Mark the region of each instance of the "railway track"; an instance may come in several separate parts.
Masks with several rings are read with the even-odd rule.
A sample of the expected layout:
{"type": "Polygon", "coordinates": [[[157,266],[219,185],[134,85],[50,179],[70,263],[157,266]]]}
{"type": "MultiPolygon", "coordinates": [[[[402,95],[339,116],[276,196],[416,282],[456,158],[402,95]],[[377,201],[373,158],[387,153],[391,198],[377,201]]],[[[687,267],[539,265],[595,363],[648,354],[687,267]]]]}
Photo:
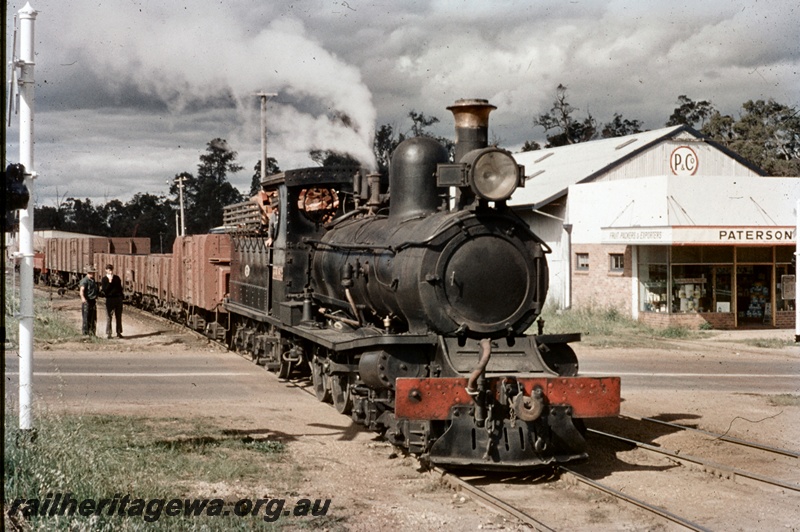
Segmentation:
{"type": "MultiPolygon", "coordinates": [[[[517,489],[516,500],[514,495],[509,495],[508,479],[499,474],[496,479],[484,477],[477,481],[434,467],[428,472],[455,491],[465,493],[473,500],[533,530],[549,531],[570,528],[563,526],[563,521],[553,514],[541,511],[540,492],[555,487],[556,498],[563,497],[570,486],[579,484],[608,497],[630,506],[629,510],[623,510],[619,522],[629,522],[649,528],[663,526],[667,521],[688,530],[706,531],[711,529],[699,520],[685,517],[661,504],[648,501],[649,496],[630,489],[618,489],[609,483],[596,480],[597,475],[583,473],[571,467],[551,468],[550,476],[544,483],[544,490],[533,481],[515,480],[510,490],[517,489]],[[651,525],[646,525],[641,511],[651,515],[651,525]],[[569,481],[566,485],[556,481],[562,478],[569,481]]],[[[800,486],[710,461],[661,448],[644,442],[594,429],[589,429],[589,433],[604,439],[612,439],[648,452],[658,453],[674,462],[695,464],[718,477],[734,479],[742,477],[791,491],[795,493],[800,491],[800,486]]],[[[800,453],[786,449],[782,449],[651,418],[635,418],[620,416],[620,419],[664,426],[671,429],[696,433],[721,441],[779,455],[792,461],[800,457],[800,453]]],[[[194,337],[203,339],[225,348],[223,344],[210,340],[204,335],[165,318],[154,316],[157,320],[192,333],[194,337]]],[[[291,379],[287,383],[313,396],[313,387],[306,381],[291,379]]],[[[585,500],[587,507],[591,506],[592,496],[584,493],[579,496],[585,500]]],[[[152,314],[136,310],[144,317],[155,318],[152,314]]],[[[572,507],[580,513],[580,505],[576,504],[572,507]]],[[[247,355],[238,353],[245,358],[250,359],[247,355]]],[[[599,474],[601,479],[608,474],[599,474]]]]}
{"type": "Polygon", "coordinates": [[[688,462],[702,466],[705,470],[714,472],[721,476],[727,476],[731,478],[739,477],[748,478],[762,483],[800,492],[800,485],[780,480],[744,470],[740,468],[729,466],[717,462],[659,447],[635,440],[617,435],[593,429],[588,429],[589,433],[594,434],[613,439],[634,445],[639,448],[648,451],[661,454],[682,462],[688,462]]]}
{"type": "Polygon", "coordinates": [[[639,418],[628,416],[619,416],[638,421],[644,421],[662,425],[681,430],[691,431],[703,434],[719,440],[740,445],[795,458],[800,458],[800,452],[775,447],[756,442],[752,442],[729,436],[697,428],[647,417],[639,418]]]}
{"type": "MultiPolygon", "coordinates": [[[[514,504],[503,493],[503,480],[500,476],[495,483],[483,477],[484,488],[480,488],[472,482],[455,474],[434,468],[433,472],[441,477],[443,481],[457,491],[464,491],[476,500],[500,513],[507,515],[536,530],[557,530],[559,525],[554,521],[548,522],[536,512],[535,506],[514,504]]],[[[713,529],[695,519],[689,518],[655,503],[649,501],[628,489],[618,489],[607,483],[590,478],[590,474],[582,474],[572,467],[558,466],[557,470],[562,477],[570,479],[591,489],[643,511],[660,520],[666,520],[688,530],[707,531],[713,529]]],[[[775,487],[794,492],[800,491],[800,485],[754,473],[701,458],[690,456],[624,437],[589,428],[588,433],[633,445],[646,451],[661,454],[678,463],[691,463],[714,473],[716,477],[734,479],[742,477],[775,487]]],[[[798,453],[736,438],[721,439],[721,435],[697,429],[697,432],[734,444],[795,459],[798,453]]],[[[535,500],[538,494],[531,492],[530,497],[535,500]]],[[[692,428],[678,425],[681,430],[687,430],[692,428]]],[[[640,419],[641,422],[651,422],[650,418],[640,419]]]]}

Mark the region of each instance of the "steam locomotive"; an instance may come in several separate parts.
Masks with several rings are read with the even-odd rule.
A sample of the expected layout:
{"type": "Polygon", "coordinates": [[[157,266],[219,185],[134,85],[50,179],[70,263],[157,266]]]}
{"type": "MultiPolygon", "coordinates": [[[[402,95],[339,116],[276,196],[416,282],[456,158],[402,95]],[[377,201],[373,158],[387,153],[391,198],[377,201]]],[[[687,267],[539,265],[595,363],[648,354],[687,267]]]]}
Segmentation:
{"type": "Polygon", "coordinates": [[[225,336],[232,347],[286,378],[309,372],[318,400],[331,402],[337,410],[436,465],[501,470],[521,469],[586,458],[583,419],[618,415],[621,385],[618,377],[578,377],[578,360],[568,343],[580,340],[580,334],[529,334],[542,310],[548,289],[547,246],[505,203],[525,181],[524,170],[508,151],[487,144],[489,113],[496,108],[485,100],[460,100],[448,108],[454,115],[456,134],[454,162],[439,141],[417,137],[403,141],[393,153],[388,178],[353,167],[296,169],[263,178],[259,200],[226,208],[226,224],[231,252],[227,296],[204,324],[213,325],[213,334],[225,336]]]}
{"type": "Polygon", "coordinates": [[[536,334],[529,334],[542,310],[548,289],[547,246],[505,203],[525,181],[524,171],[508,151],[487,145],[489,113],[496,108],[484,100],[458,100],[451,108],[457,128],[454,158],[437,140],[413,137],[400,144],[392,155],[388,176],[368,173],[358,167],[295,169],[261,179],[262,191],[249,201],[227,207],[223,232],[177,238],[171,254],[149,254],[149,239],[51,238],[36,259],[37,277],[66,289],[76,285],[85,267],[112,264],[123,279],[127,302],[183,323],[240,352],[286,379],[310,375],[317,398],[435,465],[493,470],[514,470],[586,458],[582,419],[618,415],[620,402],[619,377],[578,377],[578,360],[569,344],[580,340],[580,334],[546,335],[539,321],[536,334]]]}

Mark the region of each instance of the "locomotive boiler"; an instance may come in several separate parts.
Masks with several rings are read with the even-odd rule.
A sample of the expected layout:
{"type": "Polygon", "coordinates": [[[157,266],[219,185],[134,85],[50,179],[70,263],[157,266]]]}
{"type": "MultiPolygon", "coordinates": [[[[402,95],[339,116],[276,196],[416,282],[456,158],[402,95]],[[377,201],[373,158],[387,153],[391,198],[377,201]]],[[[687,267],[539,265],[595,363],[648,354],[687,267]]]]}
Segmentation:
{"type": "Polygon", "coordinates": [[[231,345],[286,377],[308,371],[318,398],[434,464],[492,469],[526,468],[586,457],[581,419],[616,415],[619,411],[619,379],[579,377],[577,359],[569,343],[580,339],[580,334],[550,335],[529,333],[544,305],[548,287],[547,246],[505,203],[525,181],[524,170],[508,151],[487,144],[488,116],[496,108],[484,100],[460,100],[448,108],[455,116],[456,138],[454,157],[434,138],[410,138],[399,145],[392,156],[388,178],[355,168],[319,168],[292,170],[262,180],[265,203],[261,223],[247,224],[242,216],[229,215],[232,244],[230,294],[224,305],[230,316],[231,345]],[[265,235],[267,211],[276,223],[277,235],[265,235]]]}

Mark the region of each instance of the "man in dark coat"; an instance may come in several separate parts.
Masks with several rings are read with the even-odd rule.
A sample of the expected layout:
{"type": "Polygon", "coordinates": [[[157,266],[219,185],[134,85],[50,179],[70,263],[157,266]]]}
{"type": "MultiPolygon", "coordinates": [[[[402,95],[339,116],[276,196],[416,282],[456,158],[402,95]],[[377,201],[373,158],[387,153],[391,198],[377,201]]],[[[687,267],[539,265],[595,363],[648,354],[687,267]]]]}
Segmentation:
{"type": "Polygon", "coordinates": [[[88,267],[86,276],[82,278],[79,284],[79,290],[82,303],[82,333],[87,336],[96,334],[96,326],[97,316],[96,301],[98,294],[98,285],[95,279],[96,268],[88,267]]]}
{"type": "Polygon", "coordinates": [[[109,264],[105,268],[106,274],[102,280],[102,292],[106,298],[107,325],[106,330],[107,338],[112,338],[112,312],[115,316],[116,320],[116,334],[118,338],[123,338],[122,331],[123,288],[120,277],[114,274],[113,269],[113,265],[109,264]]]}

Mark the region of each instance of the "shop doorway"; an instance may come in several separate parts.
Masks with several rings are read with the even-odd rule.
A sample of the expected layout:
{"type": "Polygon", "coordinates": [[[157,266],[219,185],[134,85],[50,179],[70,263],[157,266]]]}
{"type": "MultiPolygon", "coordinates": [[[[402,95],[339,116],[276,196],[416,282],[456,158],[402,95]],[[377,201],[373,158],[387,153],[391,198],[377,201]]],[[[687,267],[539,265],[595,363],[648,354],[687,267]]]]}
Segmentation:
{"type": "Polygon", "coordinates": [[[770,326],[772,322],[772,295],[771,290],[772,284],[772,265],[749,265],[745,266],[739,265],[737,269],[736,277],[737,295],[736,299],[738,323],[739,327],[753,327],[770,326]]]}

